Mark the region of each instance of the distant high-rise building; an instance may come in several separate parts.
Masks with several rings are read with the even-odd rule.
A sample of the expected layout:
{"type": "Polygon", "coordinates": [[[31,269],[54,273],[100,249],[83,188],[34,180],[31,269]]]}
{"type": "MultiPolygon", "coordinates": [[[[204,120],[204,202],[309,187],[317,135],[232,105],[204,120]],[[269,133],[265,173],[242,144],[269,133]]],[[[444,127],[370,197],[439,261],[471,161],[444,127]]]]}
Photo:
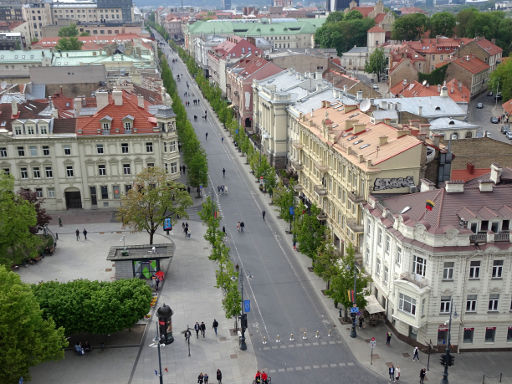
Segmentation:
{"type": "Polygon", "coordinates": [[[434,7],[434,0],[426,0],[426,8],[429,9],[433,9],[434,7]]]}
{"type": "Polygon", "coordinates": [[[223,9],[227,10],[231,9],[231,0],[223,0],[223,9]]]}
{"type": "MultiPolygon", "coordinates": [[[[329,12],[338,11],[343,11],[344,9],[349,8],[351,0],[327,0],[326,3],[326,8],[329,12]]],[[[359,0],[355,0],[357,4],[358,7],[359,5],[359,0]]]]}
{"type": "Polygon", "coordinates": [[[290,7],[292,4],[292,0],[273,0],[273,6],[278,7],[290,7]]]}
{"type": "Polygon", "coordinates": [[[132,0],[97,0],[97,8],[122,8],[122,17],[123,21],[132,21],[132,14],[133,4],[132,0]]]}

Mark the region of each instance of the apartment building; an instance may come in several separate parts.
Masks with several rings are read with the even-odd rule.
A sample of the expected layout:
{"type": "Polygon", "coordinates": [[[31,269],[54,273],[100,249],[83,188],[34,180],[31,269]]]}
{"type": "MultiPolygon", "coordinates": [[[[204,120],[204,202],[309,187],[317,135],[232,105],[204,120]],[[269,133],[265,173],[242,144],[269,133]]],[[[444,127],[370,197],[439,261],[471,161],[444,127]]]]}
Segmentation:
{"type": "Polygon", "coordinates": [[[298,140],[292,144],[298,152],[298,181],[297,190],[306,202],[313,203],[323,210],[323,217],[332,233],[334,245],[342,252],[349,242],[354,244],[356,251],[361,252],[363,241],[363,218],[362,205],[369,197],[370,193],[384,194],[407,193],[419,182],[424,155],[423,143],[406,129],[398,129],[384,123],[373,124],[369,116],[360,111],[356,105],[325,101],[321,108],[299,115],[297,126],[299,131],[298,140]]]}
{"type": "Polygon", "coordinates": [[[38,3],[24,4],[22,9],[23,15],[23,19],[29,23],[30,29],[30,34],[31,40],[36,40],[42,37],[42,28],[53,23],[51,4],[42,2],[43,3],[38,3]]]}
{"type": "Polygon", "coordinates": [[[96,91],[95,106],[91,106],[88,100],[77,98],[66,103],[64,108],[72,110],[61,114],[52,101],[31,101],[21,104],[0,104],[2,120],[0,124],[0,170],[15,176],[15,189],[24,188],[33,190],[45,200],[44,204],[47,209],[56,210],[75,208],[95,209],[119,206],[121,195],[129,190],[137,173],[146,167],[157,166],[164,168],[173,180],[179,177],[179,157],[174,113],[170,107],[162,105],[152,105],[139,96],[118,90],[111,93],[96,91]]]}
{"type": "Polygon", "coordinates": [[[388,198],[371,197],[363,207],[365,231],[363,245],[363,262],[365,269],[372,277],[372,292],[385,309],[386,318],[393,327],[395,335],[412,343],[426,346],[431,341],[441,351],[447,347],[449,312],[458,313],[451,325],[451,343],[457,350],[477,350],[510,349],[512,341],[512,320],[510,314],[512,308],[510,255],[512,250],[510,239],[510,224],[512,217],[510,198],[512,191],[512,169],[500,167],[493,163],[489,173],[467,182],[447,182],[444,189],[434,189],[433,184],[422,180],[421,192],[388,198]]]}

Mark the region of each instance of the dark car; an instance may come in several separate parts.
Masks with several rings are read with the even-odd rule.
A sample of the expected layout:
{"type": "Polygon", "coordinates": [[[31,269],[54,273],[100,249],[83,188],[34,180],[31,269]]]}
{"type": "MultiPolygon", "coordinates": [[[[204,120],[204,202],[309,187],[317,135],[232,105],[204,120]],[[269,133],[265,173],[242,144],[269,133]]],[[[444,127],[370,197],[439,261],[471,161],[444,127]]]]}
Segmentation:
{"type": "Polygon", "coordinates": [[[498,100],[502,100],[502,96],[501,92],[499,93],[497,93],[495,97],[497,101],[498,100]]]}
{"type": "Polygon", "coordinates": [[[477,102],[476,108],[479,109],[483,109],[484,107],[483,103],[479,102],[478,104],[477,102]]]}
{"type": "Polygon", "coordinates": [[[503,126],[502,124],[500,131],[501,129],[501,133],[506,134],[508,132],[510,132],[510,125],[508,124],[504,124],[503,126]]]}
{"type": "Polygon", "coordinates": [[[494,116],[490,118],[490,122],[493,124],[498,124],[499,122],[499,121],[498,117],[494,117],[494,116]]]}

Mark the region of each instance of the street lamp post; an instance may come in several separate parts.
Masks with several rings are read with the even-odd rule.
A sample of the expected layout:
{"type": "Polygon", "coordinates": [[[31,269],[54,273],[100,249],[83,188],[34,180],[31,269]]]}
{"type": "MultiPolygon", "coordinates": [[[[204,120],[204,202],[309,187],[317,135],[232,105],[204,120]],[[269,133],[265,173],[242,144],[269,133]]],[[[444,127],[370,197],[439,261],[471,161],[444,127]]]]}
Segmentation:
{"type": "MultiPolygon", "coordinates": [[[[453,311],[453,298],[450,303],[450,313],[448,331],[447,346],[444,354],[441,358],[441,362],[444,366],[443,377],[440,384],[449,384],[448,377],[448,366],[453,365],[454,356],[451,356],[450,352],[451,336],[452,315],[453,311]]],[[[458,316],[455,310],[454,317],[458,316]]]]}
{"type": "Polygon", "coordinates": [[[247,327],[247,314],[244,313],[244,302],[243,293],[244,289],[243,282],[243,269],[241,268],[237,265],[235,270],[239,271],[239,280],[241,284],[241,303],[242,301],[241,310],[241,331],[240,346],[240,350],[244,351],[248,349],[247,348],[245,337],[245,331],[247,327]]]}
{"type": "MultiPolygon", "coordinates": [[[[357,308],[356,301],[356,290],[357,274],[357,270],[354,262],[354,264],[352,268],[354,273],[354,281],[353,302],[353,308],[357,308]]],[[[352,328],[350,336],[353,338],[357,338],[356,325],[356,313],[352,311],[351,315],[352,319],[352,328]]]]}
{"type": "Polygon", "coordinates": [[[160,347],[161,349],[160,342],[161,344],[159,329],[159,323],[158,321],[154,324],[156,324],[157,332],[157,341],[156,339],[157,345],[158,354],[159,372],[159,383],[162,384],[163,384],[162,368],[161,359],[161,354],[160,347]]]}
{"type": "Polygon", "coordinates": [[[428,345],[428,352],[427,367],[427,371],[429,371],[430,356],[431,354],[432,347],[432,343],[431,338],[428,345]]]}

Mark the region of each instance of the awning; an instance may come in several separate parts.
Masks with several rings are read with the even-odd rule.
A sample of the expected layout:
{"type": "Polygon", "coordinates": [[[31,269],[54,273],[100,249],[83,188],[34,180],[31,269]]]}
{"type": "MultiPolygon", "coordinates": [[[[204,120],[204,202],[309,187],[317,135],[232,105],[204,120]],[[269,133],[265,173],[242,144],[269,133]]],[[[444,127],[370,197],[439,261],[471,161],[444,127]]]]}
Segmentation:
{"type": "Polygon", "coordinates": [[[365,299],[367,302],[365,309],[370,315],[377,313],[385,312],[385,310],[380,304],[376,298],[372,295],[368,296],[365,296],[365,299]]]}

